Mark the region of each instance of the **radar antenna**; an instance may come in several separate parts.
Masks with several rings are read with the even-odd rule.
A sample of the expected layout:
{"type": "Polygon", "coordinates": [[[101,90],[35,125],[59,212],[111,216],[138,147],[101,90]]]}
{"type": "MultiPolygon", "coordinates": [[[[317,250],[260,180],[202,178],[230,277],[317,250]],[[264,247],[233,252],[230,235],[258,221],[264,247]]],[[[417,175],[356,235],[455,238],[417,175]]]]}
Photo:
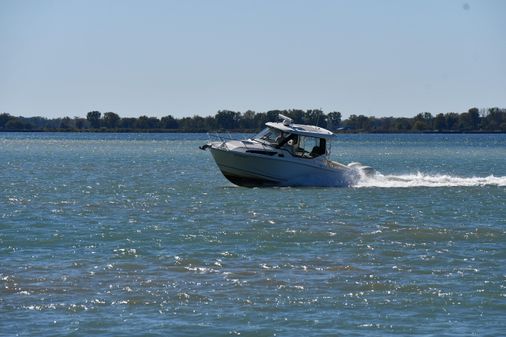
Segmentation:
{"type": "Polygon", "coordinates": [[[288,126],[289,126],[293,123],[293,119],[282,114],[278,114],[278,117],[283,120],[282,121],[283,125],[288,126]]]}

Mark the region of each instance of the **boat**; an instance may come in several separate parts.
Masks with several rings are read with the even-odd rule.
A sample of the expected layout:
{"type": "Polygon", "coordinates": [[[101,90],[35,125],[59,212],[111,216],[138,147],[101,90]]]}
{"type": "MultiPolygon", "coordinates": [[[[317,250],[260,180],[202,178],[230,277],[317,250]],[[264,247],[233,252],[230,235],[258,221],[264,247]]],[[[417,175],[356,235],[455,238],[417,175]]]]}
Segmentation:
{"type": "Polygon", "coordinates": [[[317,126],[298,124],[294,124],[292,118],[279,114],[280,122],[266,122],[265,129],[251,138],[242,140],[225,140],[221,138],[215,142],[211,140],[199,148],[203,150],[209,149],[221,173],[233,184],[246,187],[295,186],[352,186],[362,177],[374,174],[374,170],[355,161],[347,165],[330,160],[331,148],[331,142],[335,136],[331,131],[317,126]]]}

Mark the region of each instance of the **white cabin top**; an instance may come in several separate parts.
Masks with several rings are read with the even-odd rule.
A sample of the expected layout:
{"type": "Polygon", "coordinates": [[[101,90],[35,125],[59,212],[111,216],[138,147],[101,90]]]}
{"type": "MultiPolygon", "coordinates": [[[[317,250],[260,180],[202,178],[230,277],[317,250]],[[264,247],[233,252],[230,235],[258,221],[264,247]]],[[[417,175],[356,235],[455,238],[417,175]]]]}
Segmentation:
{"type": "Polygon", "coordinates": [[[285,121],[281,122],[267,122],[265,126],[276,129],[286,133],[296,134],[304,136],[319,138],[332,139],[334,136],[332,132],[326,129],[319,127],[311,125],[293,124],[289,124],[285,121]]]}

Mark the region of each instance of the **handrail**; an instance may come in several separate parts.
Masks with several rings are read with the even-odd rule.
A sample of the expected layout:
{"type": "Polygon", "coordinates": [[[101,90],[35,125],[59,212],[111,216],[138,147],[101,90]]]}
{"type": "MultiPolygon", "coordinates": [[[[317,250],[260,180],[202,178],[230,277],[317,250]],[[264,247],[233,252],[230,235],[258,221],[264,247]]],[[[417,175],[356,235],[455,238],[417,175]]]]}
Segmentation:
{"type": "MultiPolygon", "coordinates": [[[[218,146],[223,149],[228,150],[228,149],[225,145],[228,140],[234,140],[234,139],[230,133],[230,132],[225,133],[227,134],[221,133],[211,133],[207,132],[208,140],[210,142],[220,142],[222,143],[218,146]]],[[[242,139],[240,140],[246,149],[254,149],[254,147],[249,146],[248,142],[253,142],[257,144],[260,144],[263,150],[266,151],[271,151],[273,147],[272,145],[268,145],[262,142],[255,139],[242,139]]]]}
{"type": "Polygon", "coordinates": [[[211,141],[217,141],[215,140],[221,141],[223,142],[227,140],[226,138],[230,139],[228,140],[233,140],[232,136],[229,131],[225,134],[221,133],[214,132],[216,133],[211,133],[207,132],[208,140],[211,141]],[[228,135],[228,137],[223,136],[225,135],[228,135]]]}

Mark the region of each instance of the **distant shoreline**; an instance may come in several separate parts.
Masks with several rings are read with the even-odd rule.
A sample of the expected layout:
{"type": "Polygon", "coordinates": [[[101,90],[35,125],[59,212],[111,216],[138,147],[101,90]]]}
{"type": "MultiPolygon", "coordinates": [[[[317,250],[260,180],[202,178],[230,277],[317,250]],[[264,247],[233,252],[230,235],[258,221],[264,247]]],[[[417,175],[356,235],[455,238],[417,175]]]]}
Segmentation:
{"type": "MultiPolygon", "coordinates": [[[[108,133],[113,134],[129,133],[147,134],[145,133],[160,134],[180,134],[184,133],[201,134],[225,134],[229,133],[238,134],[253,134],[258,132],[261,130],[216,130],[210,131],[188,130],[167,130],[154,129],[150,130],[120,130],[116,131],[112,130],[0,130],[0,133],[84,133],[95,133],[104,134],[108,133]]],[[[412,134],[416,135],[425,134],[444,134],[448,135],[455,134],[504,134],[506,131],[499,130],[495,131],[482,131],[478,130],[476,131],[408,131],[404,132],[396,131],[335,131],[332,132],[337,135],[356,134],[412,134]]]]}
{"type": "Polygon", "coordinates": [[[213,116],[203,117],[199,116],[176,118],[170,115],[159,118],[143,115],[139,117],[121,117],[113,112],[90,111],[83,117],[67,117],[50,119],[43,117],[31,117],[13,116],[7,113],[0,113],[0,132],[59,132],[130,133],[202,133],[213,132],[254,133],[259,131],[265,127],[265,123],[277,121],[280,114],[290,117],[295,124],[303,124],[314,125],[327,129],[337,134],[372,133],[382,134],[431,133],[451,134],[458,133],[506,133],[506,109],[495,108],[479,109],[474,107],[465,112],[460,113],[450,112],[433,115],[428,112],[420,113],[413,117],[377,117],[351,114],[347,119],[342,120],[342,113],[337,111],[326,113],[319,109],[305,110],[294,109],[286,110],[273,110],[258,113],[250,110],[243,112],[227,110],[220,110],[213,116]]]}

